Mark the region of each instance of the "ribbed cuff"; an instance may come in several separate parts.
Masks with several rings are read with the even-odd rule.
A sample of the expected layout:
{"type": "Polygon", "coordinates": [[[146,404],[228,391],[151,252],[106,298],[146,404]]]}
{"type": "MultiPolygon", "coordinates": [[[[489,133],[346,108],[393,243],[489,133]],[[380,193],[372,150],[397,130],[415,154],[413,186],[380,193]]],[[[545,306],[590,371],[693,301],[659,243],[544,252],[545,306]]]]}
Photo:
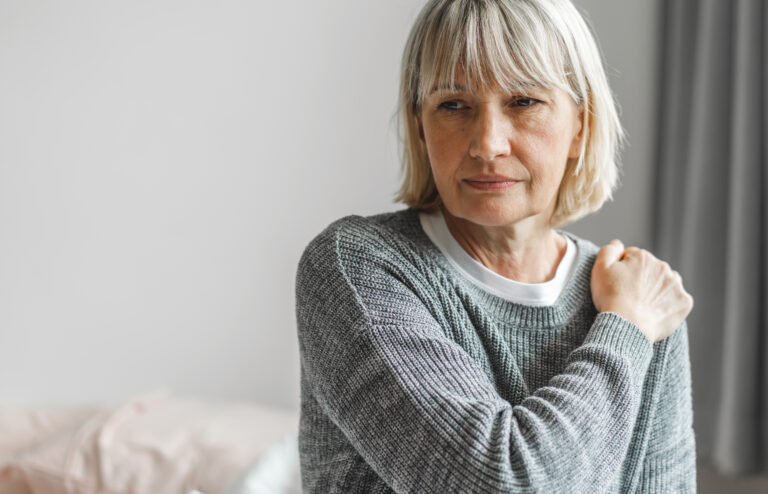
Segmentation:
{"type": "Polygon", "coordinates": [[[695,494],[697,489],[697,481],[695,443],[693,432],[691,430],[678,446],[672,448],[665,452],[656,454],[645,459],[637,490],[637,492],[652,494],[666,494],[672,492],[679,494],[695,494]]]}
{"type": "Polygon", "coordinates": [[[630,363],[633,374],[633,379],[639,379],[640,386],[653,356],[653,346],[638,326],[621,316],[613,312],[601,312],[597,316],[584,341],[584,345],[591,344],[599,345],[608,348],[630,363]]]}

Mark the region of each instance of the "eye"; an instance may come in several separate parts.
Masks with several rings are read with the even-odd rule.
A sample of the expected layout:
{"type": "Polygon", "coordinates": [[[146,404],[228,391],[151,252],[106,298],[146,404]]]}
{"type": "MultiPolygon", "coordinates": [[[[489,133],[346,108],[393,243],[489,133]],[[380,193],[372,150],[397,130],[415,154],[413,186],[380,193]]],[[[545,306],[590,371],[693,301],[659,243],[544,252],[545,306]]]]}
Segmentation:
{"type": "Polygon", "coordinates": [[[458,101],[450,100],[451,101],[446,101],[438,105],[438,109],[447,111],[448,112],[455,112],[467,108],[464,104],[458,101]]]}
{"type": "Polygon", "coordinates": [[[534,106],[542,101],[532,98],[526,97],[521,97],[513,100],[513,106],[523,107],[527,107],[534,106]]]}

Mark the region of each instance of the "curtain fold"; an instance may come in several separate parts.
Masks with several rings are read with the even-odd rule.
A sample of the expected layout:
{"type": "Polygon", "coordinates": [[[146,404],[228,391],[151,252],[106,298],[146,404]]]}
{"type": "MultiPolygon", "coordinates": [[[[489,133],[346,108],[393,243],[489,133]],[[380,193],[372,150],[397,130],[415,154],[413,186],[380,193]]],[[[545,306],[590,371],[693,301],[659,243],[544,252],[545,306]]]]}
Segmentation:
{"type": "Polygon", "coordinates": [[[694,417],[698,458],[707,460],[723,473],[734,474],[768,472],[768,244],[768,74],[768,11],[765,0],[680,0],[661,3],[663,33],[656,187],[658,196],[654,213],[655,251],[679,271],[696,304],[688,319],[693,385],[694,417]]]}

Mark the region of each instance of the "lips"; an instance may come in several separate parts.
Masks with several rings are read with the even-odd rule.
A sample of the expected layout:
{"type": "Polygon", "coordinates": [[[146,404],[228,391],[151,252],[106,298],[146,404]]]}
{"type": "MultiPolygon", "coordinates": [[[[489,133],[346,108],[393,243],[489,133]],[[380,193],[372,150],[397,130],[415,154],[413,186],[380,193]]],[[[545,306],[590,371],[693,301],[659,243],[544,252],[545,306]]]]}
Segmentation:
{"type": "Polygon", "coordinates": [[[472,182],[488,183],[497,182],[518,182],[519,180],[509,177],[501,175],[478,175],[470,177],[464,179],[465,181],[472,182]]]}
{"type": "Polygon", "coordinates": [[[477,175],[462,180],[472,188],[480,190],[493,191],[503,190],[512,187],[520,181],[513,178],[500,175],[477,175]]]}

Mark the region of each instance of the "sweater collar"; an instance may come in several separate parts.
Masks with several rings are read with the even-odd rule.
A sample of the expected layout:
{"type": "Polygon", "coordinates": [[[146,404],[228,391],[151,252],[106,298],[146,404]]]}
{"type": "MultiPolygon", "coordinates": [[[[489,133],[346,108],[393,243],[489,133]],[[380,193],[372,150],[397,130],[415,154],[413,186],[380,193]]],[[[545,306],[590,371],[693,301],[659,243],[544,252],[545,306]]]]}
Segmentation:
{"type": "Polygon", "coordinates": [[[577,257],[573,273],[557,299],[552,305],[544,306],[525,305],[509,301],[484,290],[467,279],[443,254],[424,231],[419,220],[418,211],[411,208],[407,210],[414,236],[413,240],[423,246],[425,255],[442,268],[443,272],[449,274],[452,283],[471,300],[475,300],[488,315],[502,324],[509,324],[518,327],[541,328],[553,328],[562,326],[575,316],[576,312],[587,306],[592,306],[590,282],[592,269],[598,248],[593,243],[561,229],[554,230],[571,239],[577,246],[577,257]]]}

